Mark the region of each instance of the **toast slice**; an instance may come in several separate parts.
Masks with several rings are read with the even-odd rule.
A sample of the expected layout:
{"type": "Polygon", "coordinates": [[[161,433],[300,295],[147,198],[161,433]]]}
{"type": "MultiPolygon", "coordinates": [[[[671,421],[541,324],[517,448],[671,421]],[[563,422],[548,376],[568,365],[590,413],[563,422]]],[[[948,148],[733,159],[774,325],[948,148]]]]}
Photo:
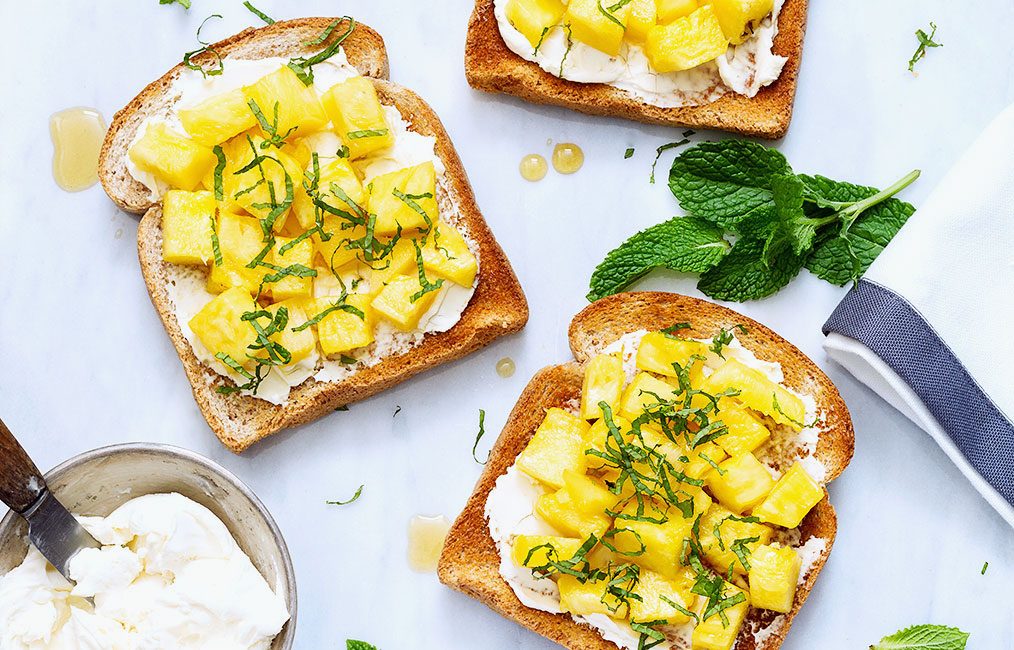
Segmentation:
{"type": "MultiPolygon", "coordinates": [[[[436,138],[435,151],[447,169],[436,187],[442,215],[478,246],[479,272],[475,292],[457,323],[446,332],[426,334],[418,346],[387,356],[373,366],[361,367],[340,382],[320,382],[311,378],[291,390],[287,404],[279,405],[239,394],[222,395],[215,390],[227,381],[197,359],[179,324],[169,288],[184,274],[204,272],[162,261],[161,206],[149,201],[147,189],[128,175],[124,162],[133,134],[146,116],[171,100],[164,94],[179,66],[150,86],[116,116],[106,141],[100,171],[105,189],[117,204],[129,211],[146,211],[139,224],[137,241],[140,266],[152,302],[182,362],[200,410],[224,446],[237,453],[274,432],[309,422],[344,405],[369,397],[426,370],[461,357],[484,346],[499,337],[520,330],[528,320],[528,306],[523,292],[506,256],[479,211],[467,175],[443,125],[430,107],[412,91],[385,80],[388,66],[382,39],[361,23],[345,43],[349,60],[375,84],[381,103],[396,106],[413,131],[436,138]]],[[[212,47],[239,56],[290,56],[304,52],[301,44],[320,33],[333,19],[317,18],[282,22],[255,30],[247,30],[212,47]]]]}
{"type": "MultiPolygon", "coordinates": [[[[576,361],[540,370],[523,391],[489,457],[487,465],[465,507],[450,530],[437,571],[442,583],[477,599],[500,614],[570,649],[615,650],[617,646],[601,637],[597,631],[565,614],[550,613],[525,607],[499,573],[500,556],[487,527],[484,504],[497,479],[507,471],[534,434],[549,407],[562,407],[580,398],[583,376],[583,363],[624,334],[642,329],[656,330],[683,322],[693,325],[687,336],[709,339],[721,329],[743,324],[748,330],[736,336],[761,359],[781,363],[787,387],[814,396],[824,427],[814,455],[827,467],[825,483],[840,475],[851,459],[854,447],[854,434],[849,414],[836,388],[820,369],[798,349],[764,326],[729,309],[701,300],[671,293],[643,292],[612,295],[588,306],[573,319],[569,329],[569,342],[576,361]]],[[[780,647],[796,614],[803,605],[827,559],[837,531],[837,518],[826,496],[805,518],[800,527],[800,544],[815,536],[828,541],[798,588],[792,611],[786,615],[751,608],[735,650],[774,650],[780,647]]],[[[792,461],[788,449],[782,463],[792,461]]]]}
{"type": "Polygon", "coordinates": [[[659,125],[722,130],[750,136],[775,139],[785,135],[791,119],[802,53],[808,0],[786,0],[779,15],[779,31],[774,41],[774,53],[788,58],[780,77],[752,98],[735,94],[728,94],[711,103],[697,106],[663,108],[645,103],[610,85],[579,83],[560,78],[542,69],[538,64],[525,60],[509,49],[502,38],[494,12],[494,0],[477,0],[468,25],[465,53],[466,78],[471,87],[488,92],[514,95],[530,102],[561,106],[589,114],[618,117],[659,125]]]}

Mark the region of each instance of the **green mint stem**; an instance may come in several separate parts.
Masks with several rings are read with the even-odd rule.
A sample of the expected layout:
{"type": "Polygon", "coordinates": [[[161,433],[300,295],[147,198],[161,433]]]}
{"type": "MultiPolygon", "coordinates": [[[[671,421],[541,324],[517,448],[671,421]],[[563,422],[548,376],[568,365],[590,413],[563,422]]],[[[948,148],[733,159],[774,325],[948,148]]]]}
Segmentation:
{"type": "Polygon", "coordinates": [[[857,215],[870,208],[892,197],[907,187],[921,176],[921,170],[917,170],[912,171],[900,179],[890,186],[867,198],[854,204],[846,210],[857,215]]]}

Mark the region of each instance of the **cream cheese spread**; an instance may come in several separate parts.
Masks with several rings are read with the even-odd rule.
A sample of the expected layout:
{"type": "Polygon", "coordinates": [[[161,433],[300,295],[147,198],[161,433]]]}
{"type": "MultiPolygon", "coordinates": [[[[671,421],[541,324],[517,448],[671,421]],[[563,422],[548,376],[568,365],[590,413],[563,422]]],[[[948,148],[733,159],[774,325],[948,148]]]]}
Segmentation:
{"type": "Polygon", "coordinates": [[[778,16],[785,0],[775,0],[772,13],[761,21],[748,39],[739,45],[731,45],[726,53],[717,59],[688,70],[660,74],[652,68],[642,46],[624,42],[618,55],[614,57],[573,39],[561,28],[550,28],[537,52],[523,34],[512,25],[506,15],[507,0],[494,0],[494,12],[502,38],[509,49],[523,59],[536,63],[544,70],[561,78],[581,83],[602,83],[619,89],[642,102],[664,108],[699,105],[709,103],[730,92],[752,97],[763,87],[772,83],[779,77],[787,59],[772,52],[773,41],[778,32],[778,16]]]}
{"type": "Polygon", "coordinates": [[[208,648],[235,650],[267,650],[290,616],[283,599],[271,588],[237,544],[224,524],[206,508],[178,494],[152,494],[130,500],[107,517],[80,517],[81,524],[103,545],[101,549],[85,549],[73,557],[69,569],[74,585],[58,573],[37,550],[31,547],[23,563],[0,579],[0,650],[204,650],[208,648]]]}

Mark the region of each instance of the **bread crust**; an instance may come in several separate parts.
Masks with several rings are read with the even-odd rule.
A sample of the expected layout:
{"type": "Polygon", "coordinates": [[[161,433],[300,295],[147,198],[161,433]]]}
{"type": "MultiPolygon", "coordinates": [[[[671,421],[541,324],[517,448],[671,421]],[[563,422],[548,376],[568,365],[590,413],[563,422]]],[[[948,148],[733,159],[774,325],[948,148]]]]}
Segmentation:
{"type": "Polygon", "coordinates": [[[468,25],[465,52],[466,79],[473,88],[489,92],[510,94],[531,102],[561,106],[592,115],[619,117],[659,125],[723,130],[750,136],[774,139],[784,136],[790,123],[802,54],[808,0],[786,0],[779,17],[779,32],[774,40],[774,52],[788,58],[780,77],[752,98],[730,93],[713,102],[698,106],[664,108],[644,103],[621,90],[605,84],[587,84],[565,80],[542,69],[538,64],[524,59],[509,49],[502,38],[494,12],[494,0],[477,0],[468,25]]]}
{"type": "MultiPolygon", "coordinates": [[[[653,330],[684,322],[694,326],[688,335],[704,339],[739,323],[747,327],[747,333],[737,332],[737,337],[760,358],[782,363],[786,386],[813,395],[826,418],[816,454],[827,466],[827,482],[841,473],[853,454],[854,436],[850,416],[834,385],[802,352],[764,326],[733,311],[712,303],[676,294],[652,292],[618,294],[589,305],[571,321],[569,339],[576,361],[545,368],[536,374],[520,396],[465,507],[451,528],[439,562],[438,575],[442,583],[477,599],[500,614],[568,648],[587,650],[616,650],[616,645],[603,639],[593,628],[577,622],[567,614],[554,614],[525,607],[499,573],[500,555],[489,532],[485,515],[485,503],[497,479],[506,472],[534,434],[549,407],[561,407],[580,397],[584,362],[622,335],[642,329],[653,330]]],[[[799,528],[801,544],[812,537],[827,539],[824,551],[817,557],[797,592],[792,610],[782,616],[765,610],[751,609],[735,650],[774,650],[780,648],[793,620],[807,598],[827,560],[837,532],[837,519],[825,488],[825,497],[804,519],[799,528]],[[766,637],[758,644],[751,631],[766,629],[766,637]]]]}

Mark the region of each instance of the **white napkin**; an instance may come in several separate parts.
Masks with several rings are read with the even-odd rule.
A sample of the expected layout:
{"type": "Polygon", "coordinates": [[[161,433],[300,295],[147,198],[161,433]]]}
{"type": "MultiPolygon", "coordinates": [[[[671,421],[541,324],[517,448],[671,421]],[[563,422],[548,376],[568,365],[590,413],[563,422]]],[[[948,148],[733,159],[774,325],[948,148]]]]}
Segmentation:
{"type": "Polygon", "coordinates": [[[826,352],[836,361],[930,434],[995,509],[1014,527],[1014,105],[999,115],[952,169],[837,308],[824,327],[826,352]]]}

